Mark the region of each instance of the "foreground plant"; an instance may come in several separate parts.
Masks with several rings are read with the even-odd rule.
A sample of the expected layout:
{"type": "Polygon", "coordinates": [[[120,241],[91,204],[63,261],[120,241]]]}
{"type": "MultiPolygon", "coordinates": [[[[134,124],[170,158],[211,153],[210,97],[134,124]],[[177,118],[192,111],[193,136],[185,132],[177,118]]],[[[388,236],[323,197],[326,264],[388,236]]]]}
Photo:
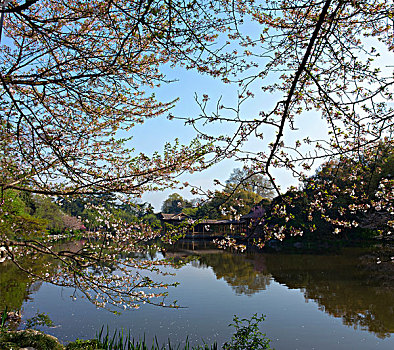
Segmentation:
{"type": "MultiPolygon", "coordinates": [[[[160,345],[156,337],[153,344],[149,347],[145,339],[136,341],[132,337],[130,332],[125,334],[123,330],[115,332],[110,337],[108,327],[105,335],[102,328],[98,335],[96,340],[99,347],[105,350],[150,350],[199,350],[219,350],[217,342],[211,345],[205,344],[203,345],[191,346],[187,338],[185,345],[172,345],[169,339],[167,345],[160,345]]],[[[236,316],[233,319],[234,323],[229,325],[235,327],[235,332],[232,337],[231,341],[224,343],[222,347],[223,350],[247,350],[270,349],[269,345],[270,341],[259,329],[259,325],[264,319],[264,315],[259,316],[255,314],[249,319],[241,319],[236,316]]],[[[79,349],[71,346],[66,348],[70,350],[79,349]]]]}
{"type": "MultiPolygon", "coordinates": [[[[130,331],[126,333],[123,329],[110,334],[108,327],[104,333],[104,327],[102,327],[96,338],[89,340],[77,340],[68,344],[65,348],[67,350],[219,350],[217,342],[211,345],[205,344],[201,345],[191,346],[187,338],[185,345],[172,345],[169,339],[167,345],[160,345],[156,337],[150,346],[145,339],[137,340],[132,337],[130,331]]],[[[230,342],[223,343],[222,350],[247,350],[270,349],[269,345],[270,341],[259,329],[259,323],[264,320],[264,315],[259,316],[255,314],[249,319],[240,319],[236,316],[233,317],[234,324],[229,325],[235,327],[235,331],[230,342]]],[[[4,329],[0,333],[0,343],[1,349],[8,350],[12,350],[18,346],[24,346],[26,347],[34,345],[41,350],[52,350],[57,349],[61,350],[65,347],[59,343],[56,338],[30,329],[24,331],[8,332],[4,329]]]]}
{"type": "Polygon", "coordinates": [[[251,350],[266,349],[270,349],[269,345],[270,341],[266,336],[266,334],[264,334],[260,331],[258,326],[260,322],[264,321],[264,315],[259,316],[256,314],[254,314],[251,319],[241,319],[235,315],[233,319],[234,323],[232,325],[236,331],[233,335],[231,341],[224,343],[222,350],[251,350]]]}

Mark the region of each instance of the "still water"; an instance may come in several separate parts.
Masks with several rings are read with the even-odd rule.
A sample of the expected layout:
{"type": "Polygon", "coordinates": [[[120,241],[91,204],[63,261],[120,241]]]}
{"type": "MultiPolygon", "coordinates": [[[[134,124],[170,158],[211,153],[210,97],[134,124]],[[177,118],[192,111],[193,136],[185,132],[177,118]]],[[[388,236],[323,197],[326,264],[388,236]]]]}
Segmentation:
{"type": "Polygon", "coordinates": [[[376,265],[375,253],[382,247],[372,249],[346,248],[338,252],[323,255],[313,254],[236,254],[202,247],[190,242],[184,242],[178,248],[168,252],[166,257],[187,258],[191,261],[179,269],[169,269],[177,274],[159,278],[166,282],[181,282],[178,287],[170,289],[168,301],[178,300],[183,309],[169,309],[146,305],[137,310],[124,311],[121,315],[115,315],[107,311],[98,309],[85,300],[78,298],[74,301],[71,297],[72,290],[39,283],[29,285],[28,280],[11,267],[0,266],[0,303],[16,308],[22,308],[24,320],[33,316],[38,312],[46,312],[57,326],[43,329],[65,342],[81,338],[92,338],[103,325],[107,325],[112,329],[130,329],[134,336],[152,339],[156,335],[160,343],[165,343],[169,337],[172,343],[182,343],[188,337],[192,344],[212,343],[216,341],[220,344],[230,339],[234,329],[227,327],[235,314],[241,317],[249,318],[255,313],[266,315],[266,319],[261,325],[261,329],[271,340],[271,347],[278,349],[394,349],[394,287],[393,264],[390,260],[376,265]]]}

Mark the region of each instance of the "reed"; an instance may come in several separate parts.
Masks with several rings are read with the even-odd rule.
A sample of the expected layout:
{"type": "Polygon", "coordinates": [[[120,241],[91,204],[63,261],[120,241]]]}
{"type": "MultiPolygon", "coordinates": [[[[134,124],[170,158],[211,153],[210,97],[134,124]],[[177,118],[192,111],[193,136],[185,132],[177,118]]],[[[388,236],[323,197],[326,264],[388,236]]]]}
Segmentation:
{"type": "Polygon", "coordinates": [[[103,326],[97,336],[97,340],[100,345],[100,349],[107,350],[176,350],[218,350],[218,347],[217,343],[210,345],[207,344],[195,346],[191,346],[188,337],[186,340],[185,344],[181,345],[182,344],[173,345],[168,339],[168,344],[160,345],[156,337],[151,345],[148,345],[145,338],[137,340],[132,337],[130,331],[126,333],[123,329],[110,334],[108,326],[105,333],[103,326]]]}

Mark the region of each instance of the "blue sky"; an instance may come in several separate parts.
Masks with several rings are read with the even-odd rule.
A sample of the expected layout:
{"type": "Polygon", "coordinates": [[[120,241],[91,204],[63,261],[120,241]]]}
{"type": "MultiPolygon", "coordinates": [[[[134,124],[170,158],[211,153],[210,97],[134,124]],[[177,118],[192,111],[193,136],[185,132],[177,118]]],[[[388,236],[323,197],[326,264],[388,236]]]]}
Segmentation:
{"type": "MultiPolygon", "coordinates": [[[[223,104],[236,106],[238,88],[237,84],[225,84],[219,79],[215,79],[209,76],[200,74],[195,71],[178,68],[172,69],[165,66],[164,71],[170,79],[178,79],[178,81],[161,87],[155,91],[159,100],[168,101],[179,97],[180,100],[172,112],[175,116],[190,117],[195,117],[201,112],[194,98],[195,94],[199,95],[208,94],[210,98],[210,106],[214,109],[217,101],[221,96],[223,104]]],[[[144,124],[136,127],[131,131],[134,136],[133,145],[137,151],[149,153],[162,150],[165,143],[179,137],[180,142],[186,144],[196,135],[192,127],[184,126],[183,122],[175,119],[170,121],[164,117],[149,120],[144,124]]],[[[306,137],[313,139],[328,140],[328,126],[319,113],[310,111],[299,116],[295,123],[296,131],[285,130],[284,139],[288,145],[306,137]]],[[[223,182],[228,178],[234,168],[240,168],[244,165],[231,159],[227,159],[205,171],[191,175],[183,175],[181,180],[206,189],[214,189],[213,180],[218,179],[223,182]]],[[[262,81],[258,80],[250,89],[255,94],[254,98],[249,100],[242,110],[242,115],[250,117],[258,117],[259,111],[263,110],[267,111],[276,103],[281,96],[270,94],[261,90],[262,81]]],[[[380,58],[375,61],[375,65],[381,68],[389,77],[392,72],[392,52],[387,51],[386,47],[374,39],[367,38],[365,41],[366,47],[375,46],[381,54],[380,58]]],[[[167,190],[162,192],[148,193],[143,194],[142,200],[152,203],[158,212],[161,207],[162,203],[170,193],[176,192],[189,199],[193,198],[188,189],[182,190],[167,190]]],[[[294,178],[288,170],[273,169],[272,172],[283,193],[289,185],[297,185],[298,181],[294,178]]],[[[251,139],[248,143],[249,149],[256,151],[268,151],[267,144],[273,141],[274,132],[266,128],[264,140],[251,139]]],[[[210,131],[216,133],[231,132],[231,126],[227,123],[213,129],[210,125],[210,131]]],[[[309,174],[313,174],[322,161],[314,163],[309,174]]]]}
{"type": "MultiPolygon", "coordinates": [[[[198,116],[200,110],[194,98],[196,93],[200,96],[207,93],[210,97],[210,102],[213,108],[218,100],[222,95],[222,102],[235,105],[237,97],[237,86],[222,83],[219,79],[201,75],[194,71],[178,68],[167,71],[170,78],[177,78],[179,81],[163,86],[155,91],[159,100],[166,101],[179,97],[180,100],[172,111],[173,115],[188,117],[198,116]]],[[[164,144],[177,138],[183,143],[186,144],[197,135],[191,126],[185,126],[183,122],[175,119],[169,120],[163,116],[158,118],[147,120],[143,125],[139,125],[132,129],[133,140],[132,145],[137,151],[149,154],[163,149],[164,144]]],[[[213,180],[218,179],[223,182],[227,179],[234,168],[241,168],[242,164],[231,159],[227,159],[205,171],[191,175],[183,175],[181,180],[206,189],[214,189],[213,180]]],[[[286,140],[290,141],[312,135],[316,138],[325,138],[327,134],[325,124],[317,114],[311,113],[305,113],[296,125],[299,131],[292,131],[290,135],[285,135],[286,140]]],[[[260,110],[270,107],[276,100],[272,95],[260,92],[257,84],[254,89],[255,98],[249,101],[243,110],[244,115],[257,115],[260,110]]],[[[183,190],[166,190],[162,192],[145,193],[142,198],[143,201],[148,201],[159,211],[163,202],[170,193],[177,192],[188,199],[193,198],[188,188],[183,190]]],[[[298,183],[287,170],[277,170],[272,172],[284,191],[289,186],[298,183]]],[[[273,132],[267,129],[267,136],[263,142],[259,140],[250,140],[249,147],[254,150],[267,150],[267,144],[272,140],[273,132]]],[[[227,124],[222,124],[222,130],[210,130],[214,132],[225,132],[232,127],[227,124]]]]}

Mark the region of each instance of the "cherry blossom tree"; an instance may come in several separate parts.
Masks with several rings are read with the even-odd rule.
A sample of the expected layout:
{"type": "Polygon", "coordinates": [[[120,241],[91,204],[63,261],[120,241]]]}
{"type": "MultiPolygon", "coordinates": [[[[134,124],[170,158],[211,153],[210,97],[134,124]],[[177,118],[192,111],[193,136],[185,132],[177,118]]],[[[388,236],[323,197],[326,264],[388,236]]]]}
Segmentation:
{"type": "Polygon", "coordinates": [[[138,154],[126,146],[132,127],[148,119],[168,114],[176,101],[158,101],[153,93],[149,94],[149,89],[167,82],[160,69],[165,64],[186,66],[215,76],[228,74],[229,69],[242,69],[242,64],[210,46],[218,33],[227,30],[232,21],[230,17],[221,16],[220,3],[187,1],[179,4],[163,1],[120,1],[106,0],[71,2],[49,0],[25,1],[10,1],[6,7],[1,50],[1,114],[0,125],[3,145],[1,161],[2,175],[0,185],[3,190],[13,189],[53,195],[118,192],[139,195],[144,191],[172,185],[176,175],[184,171],[193,171],[203,168],[203,155],[212,151],[211,147],[196,140],[189,145],[181,146],[176,142],[165,145],[163,152],[152,155],[138,154]],[[209,16],[203,13],[209,8],[209,16]]]}
{"type": "Polygon", "coordinates": [[[368,0],[362,1],[327,0],[322,1],[286,0],[266,1],[243,1],[235,4],[231,2],[224,4],[229,12],[236,6],[237,32],[228,34],[228,42],[239,41],[242,51],[238,52],[251,68],[235,78],[225,76],[224,82],[239,84],[238,100],[233,106],[219,101],[214,108],[208,94],[197,100],[201,108],[201,115],[185,121],[201,131],[204,137],[217,145],[217,152],[222,157],[231,157],[247,165],[251,173],[267,175],[280,196],[281,191],[274,178],[273,168],[286,169],[301,179],[318,163],[337,156],[356,154],[369,145],[373,148],[385,137],[392,138],[393,130],[393,65],[394,35],[393,4],[385,1],[368,0]],[[298,129],[305,117],[313,123],[312,112],[316,122],[316,128],[328,130],[325,138],[317,140],[312,133],[297,140],[302,131],[298,129]],[[214,125],[227,122],[229,133],[217,136],[210,135],[204,125],[214,125]],[[259,105],[259,111],[254,114],[244,105],[259,105]],[[268,107],[261,105],[255,95],[270,101],[268,107]],[[245,29],[253,25],[253,31],[245,29]]]}
{"type": "Polygon", "coordinates": [[[163,296],[163,292],[147,293],[146,288],[165,286],[141,275],[140,270],[156,271],[157,264],[167,265],[167,261],[148,261],[135,255],[147,241],[157,237],[159,233],[144,223],[132,224],[120,220],[100,206],[94,208],[100,222],[82,246],[64,248],[50,243],[40,223],[30,219],[26,223],[19,220],[22,216],[7,203],[7,193],[29,192],[36,195],[61,196],[116,194],[122,196],[138,197],[145,191],[171,187],[177,185],[177,177],[184,172],[201,170],[208,166],[205,156],[215,151],[210,142],[195,139],[188,145],[181,145],[178,140],[165,144],[162,152],[149,155],[136,153],[130,145],[132,128],[148,119],[168,115],[176,101],[158,101],[152,89],[169,82],[161,71],[163,66],[181,66],[217,77],[246,68],[244,63],[236,60],[234,55],[227,55],[215,41],[219,33],[234,31],[234,20],[219,1],[108,0],[70,1],[58,0],[15,0],[2,3],[3,24],[0,51],[0,183],[1,195],[0,218],[14,234],[0,233],[0,245],[2,252],[20,268],[36,278],[56,284],[80,289],[86,297],[100,306],[112,304],[135,308],[141,302],[151,302],[151,297],[163,296]],[[48,255],[48,271],[39,275],[21,260],[28,255],[33,259],[48,255]],[[50,273],[52,264],[59,264],[57,274],[50,273]]]}

